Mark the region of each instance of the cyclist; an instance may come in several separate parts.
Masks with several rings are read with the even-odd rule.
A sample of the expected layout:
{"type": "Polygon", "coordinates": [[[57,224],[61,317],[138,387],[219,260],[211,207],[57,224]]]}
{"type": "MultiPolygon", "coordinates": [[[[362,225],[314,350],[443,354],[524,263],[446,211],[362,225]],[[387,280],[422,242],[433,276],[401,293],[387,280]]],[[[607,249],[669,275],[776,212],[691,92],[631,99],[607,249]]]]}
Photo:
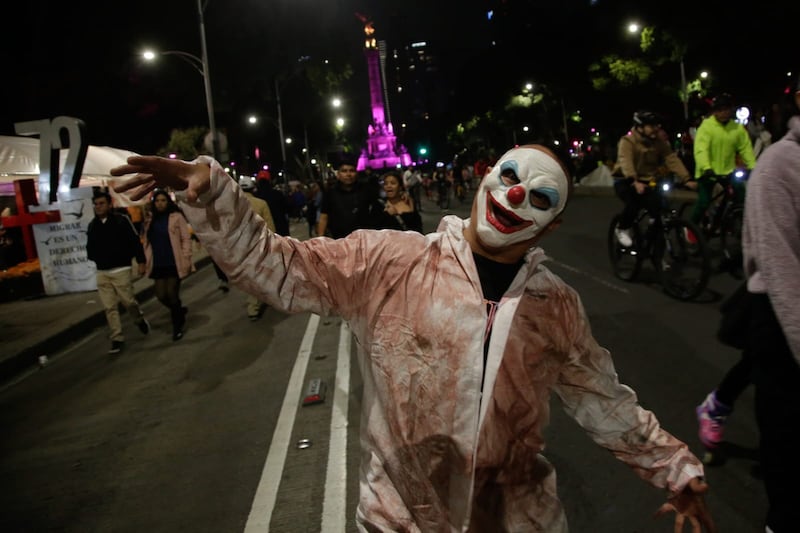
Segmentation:
{"type": "Polygon", "coordinates": [[[647,209],[651,217],[658,218],[661,206],[658,194],[649,187],[649,182],[661,166],[666,166],[668,170],[677,176],[683,184],[692,189],[696,188],[696,183],[691,181],[691,176],[682,161],[673,150],[663,134],[660,117],[656,113],[642,109],[633,114],[633,126],[629,132],[619,139],[617,151],[617,160],[611,175],[615,176],[614,188],[617,195],[625,205],[620,223],[615,230],[615,234],[620,244],[629,248],[633,243],[630,229],[638,212],[643,208],[647,209]]]}
{"type": "MultiPolygon", "coordinates": [[[[717,176],[729,176],[737,168],[737,155],[749,171],[755,166],[756,160],[749,135],[745,127],[732,119],[734,111],[734,100],[730,94],[723,93],[713,98],[711,115],[704,120],[698,129],[694,144],[695,176],[698,181],[698,196],[690,219],[698,225],[710,203],[717,176]]],[[[737,202],[744,202],[744,183],[732,180],[737,202]]]]}

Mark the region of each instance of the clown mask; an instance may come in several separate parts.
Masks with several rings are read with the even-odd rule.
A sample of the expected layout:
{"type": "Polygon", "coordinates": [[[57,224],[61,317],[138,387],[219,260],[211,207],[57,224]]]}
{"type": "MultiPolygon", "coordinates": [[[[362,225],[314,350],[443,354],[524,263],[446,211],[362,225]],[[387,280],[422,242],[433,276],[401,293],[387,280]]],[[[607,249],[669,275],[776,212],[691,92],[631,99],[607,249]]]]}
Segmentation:
{"type": "Polygon", "coordinates": [[[482,182],[477,193],[477,212],[476,229],[479,239],[487,246],[498,248],[532,239],[557,217],[566,204],[568,192],[568,179],[559,163],[549,153],[533,148],[514,148],[503,155],[482,182]]]}

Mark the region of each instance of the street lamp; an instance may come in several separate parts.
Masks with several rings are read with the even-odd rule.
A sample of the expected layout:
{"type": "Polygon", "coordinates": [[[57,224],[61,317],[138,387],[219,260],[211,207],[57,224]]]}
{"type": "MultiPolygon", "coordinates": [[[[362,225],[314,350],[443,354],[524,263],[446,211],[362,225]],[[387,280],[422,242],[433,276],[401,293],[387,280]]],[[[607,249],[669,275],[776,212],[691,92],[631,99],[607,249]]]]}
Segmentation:
{"type": "MultiPolygon", "coordinates": [[[[274,80],[274,85],[277,110],[277,121],[281,151],[282,165],[282,170],[285,170],[286,160],[285,140],[282,115],[282,111],[280,91],[280,86],[281,82],[277,76],[274,80]]],[[[299,68],[291,73],[282,81],[286,82],[301,71],[299,68]]],[[[310,56],[300,56],[297,61],[299,63],[303,63],[310,60],[310,56]]],[[[286,189],[288,193],[288,178],[287,176],[286,189]]]]}
{"type": "Polygon", "coordinates": [[[219,138],[215,123],[214,112],[210,80],[204,21],[202,0],[197,0],[197,4],[201,42],[201,58],[195,55],[184,51],[170,50],[156,53],[156,52],[149,50],[143,53],[144,60],[153,61],[157,55],[174,55],[181,58],[192,66],[202,76],[204,83],[210,134],[212,139],[212,151],[214,159],[220,162],[220,145],[219,138]]]}
{"type": "MultiPolygon", "coordinates": [[[[685,72],[683,51],[686,47],[682,47],[683,49],[678,60],[680,69],[681,82],[680,91],[680,98],[682,102],[684,114],[684,120],[688,123],[689,114],[688,113],[688,90],[685,72]]],[[[640,34],[645,28],[641,26],[636,22],[630,22],[627,27],[627,31],[632,34],[640,34]]]]}

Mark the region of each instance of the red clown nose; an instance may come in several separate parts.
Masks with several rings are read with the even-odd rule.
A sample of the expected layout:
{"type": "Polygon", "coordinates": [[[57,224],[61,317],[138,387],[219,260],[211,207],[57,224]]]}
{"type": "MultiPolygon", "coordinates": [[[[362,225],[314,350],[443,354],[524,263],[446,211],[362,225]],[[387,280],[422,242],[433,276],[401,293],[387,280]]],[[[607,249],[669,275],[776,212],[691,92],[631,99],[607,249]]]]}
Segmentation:
{"type": "Polygon", "coordinates": [[[520,185],[516,185],[507,190],[507,198],[509,202],[513,205],[517,205],[523,202],[526,196],[526,192],[524,187],[520,185]]]}

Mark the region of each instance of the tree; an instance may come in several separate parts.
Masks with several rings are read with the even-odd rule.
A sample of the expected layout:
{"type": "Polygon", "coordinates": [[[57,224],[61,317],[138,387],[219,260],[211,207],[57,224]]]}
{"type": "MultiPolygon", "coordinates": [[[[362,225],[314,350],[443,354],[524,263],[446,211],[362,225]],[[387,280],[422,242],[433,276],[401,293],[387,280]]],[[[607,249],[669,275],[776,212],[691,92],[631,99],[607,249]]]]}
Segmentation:
{"type": "Polygon", "coordinates": [[[643,84],[651,78],[653,71],[646,61],[641,59],[626,59],[614,54],[604,56],[597,62],[590,64],[589,71],[593,88],[599,91],[612,89],[614,82],[624,87],[629,87],[643,84]]]}
{"type": "MultiPolygon", "coordinates": [[[[687,50],[687,45],[668,32],[659,30],[654,27],[644,27],[639,34],[639,44],[637,48],[641,53],[639,57],[626,57],[613,53],[604,55],[597,61],[590,64],[589,71],[593,87],[598,90],[612,90],[615,86],[622,87],[641,86],[651,81],[665,65],[674,65],[680,63],[687,50]]],[[[664,79],[672,79],[670,76],[664,79]]]]}
{"type": "Polygon", "coordinates": [[[193,160],[203,151],[202,144],[205,136],[208,131],[207,127],[193,127],[186,129],[173,129],[171,133],[170,138],[165,146],[158,150],[157,154],[165,157],[174,154],[178,158],[184,160],[193,160]]]}

